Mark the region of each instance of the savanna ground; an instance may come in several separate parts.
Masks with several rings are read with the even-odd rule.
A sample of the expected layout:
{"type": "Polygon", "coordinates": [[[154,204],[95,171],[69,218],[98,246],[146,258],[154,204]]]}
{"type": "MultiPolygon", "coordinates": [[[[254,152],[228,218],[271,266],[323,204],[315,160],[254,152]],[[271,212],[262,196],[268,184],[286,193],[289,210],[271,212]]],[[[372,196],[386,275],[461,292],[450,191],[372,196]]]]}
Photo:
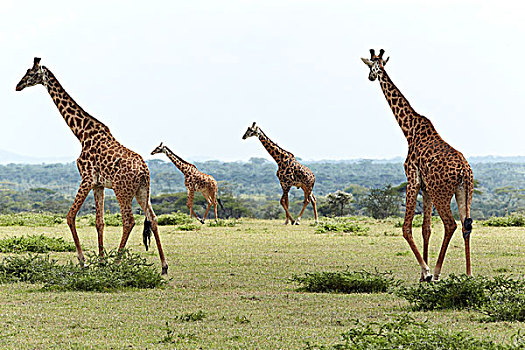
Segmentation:
{"type": "MultiPolygon", "coordinates": [[[[210,227],[204,224],[200,231],[179,231],[173,226],[160,226],[162,242],[169,264],[168,284],[163,288],[148,290],[127,290],[108,293],[41,291],[38,285],[20,283],[0,285],[0,349],[126,348],[229,349],[303,349],[307,343],[330,345],[340,340],[340,334],[349,329],[355,319],[366,321],[387,321],[396,315],[409,314],[417,320],[450,331],[465,331],[476,337],[503,343],[510,341],[510,336],[525,326],[519,322],[480,322],[481,316],[477,311],[451,311],[413,312],[405,300],[393,294],[345,294],[309,293],[295,291],[299,285],[289,282],[292,276],[310,272],[351,270],[392,271],[393,276],[408,285],[417,285],[420,269],[401,234],[401,228],[394,227],[395,220],[379,221],[361,217],[360,224],[371,228],[364,235],[333,233],[318,234],[308,220],[297,226],[284,226],[282,222],[244,219],[232,227],[210,227]]],[[[517,227],[498,228],[475,225],[471,238],[473,271],[475,275],[490,277],[500,274],[519,276],[525,272],[525,229],[517,227]]],[[[73,240],[66,224],[51,227],[0,227],[0,238],[36,234],[73,240]]],[[[442,278],[452,273],[461,275],[465,270],[463,238],[458,230],[452,240],[444,264],[442,278]]],[[[145,252],[142,242],[142,226],[136,226],[126,247],[146,257],[160,270],[160,264],[156,250],[145,252]]],[[[94,226],[79,227],[81,241],[86,251],[96,251],[96,232],[94,226]]],[[[431,266],[435,263],[443,233],[442,225],[434,222],[431,243],[431,266]]],[[[109,249],[117,247],[121,234],[121,227],[106,227],[105,246],[109,249]]],[[[76,253],[50,253],[52,257],[64,262],[76,259],[76,253]]],[[[417,244],[421,246],[421,228],[413,228],[417,244]]]]}

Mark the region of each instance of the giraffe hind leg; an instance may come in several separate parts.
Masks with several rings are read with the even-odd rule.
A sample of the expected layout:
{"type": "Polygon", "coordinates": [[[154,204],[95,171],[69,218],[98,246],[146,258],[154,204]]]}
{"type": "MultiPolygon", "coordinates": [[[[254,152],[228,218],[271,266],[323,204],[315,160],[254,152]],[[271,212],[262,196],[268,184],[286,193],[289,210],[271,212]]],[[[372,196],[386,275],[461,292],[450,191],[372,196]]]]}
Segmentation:
{"type": "Polygon", "coordinates": [[[104,225],[104,187],[95,187],[94,190],[94,195],[96,210],[96,228],[98,235],[98,243],[99,255],[102,256],[104,255],[103,236],[105,223],[104,225]]]}
{"type": "Polygon", "coordinates": [[[472,231],[472,220],[469,216],[469,208],[467,208],[467,198],[466,191],[463,185],[461,185],[456,189],[455,196],[456,201],[458,208],[459,214],[462,225],[462,230],[465,246],[466,270],[467,275],[471,275],[470,247],[470,235],[472,231]]]}
{"type": "Polygon", "coordinates": [[[149,198],[149,188],[144,185],[137,193],[136,198],[138,203],[142,209],[146,218],[145,223],[145,229],[147,224],[150,228],[154,235],[161,262],[162,268],[161,274],[167,274],[168,266],[164,254],[158,231],[158,226],[157,217],[154,212],[149,198]]]}

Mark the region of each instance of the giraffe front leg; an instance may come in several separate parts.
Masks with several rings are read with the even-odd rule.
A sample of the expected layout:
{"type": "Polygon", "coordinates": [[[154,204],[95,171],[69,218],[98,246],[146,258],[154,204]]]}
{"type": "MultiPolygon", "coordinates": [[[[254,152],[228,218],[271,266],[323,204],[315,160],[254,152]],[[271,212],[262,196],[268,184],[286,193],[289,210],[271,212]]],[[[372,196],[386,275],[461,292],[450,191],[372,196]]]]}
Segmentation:
{"type": "Polygon", "coordinates": [[[423,201],[423,222],[422,226],[423,248],[423,259],[428,266],[428,253],[429,241],[431,234],[431,221],[433,204],[429,195],[426,191],[422,191],[423,201]]]}
{"type": "Polygon", "coordinates": [[[420,188],[419,180],[415,171],[411,173],[407,172],[407,179],[406,202],[406,208],[403,226],[403,236],[408,243],[421,268],[421,277],[420,281],[431,281],[432,275],[428,266],[421,255],[413,239],[412,232],[412,224],[417,200],[417,196],[420,188]]]}
{"type": "Polygon", "coordinates": [[[284,224],[286,225],[290,220],[290,222],[293,226],[295,222],[289,211],[289,206],[288,195],[290,188],[291,187],[283,187],[283,193],[280,202],[283,207],[285,211],[286,219],[284,224]]]}
{"type": "Polygon", "coordinates": [[[72,234],[76,249],[77,253],[77,257],[81,266],[84,266],[85,259],[82,250],[78,236],[76,228],[76,223],[75,219],[77,214],[85,200],[91,189],[90,185],[86,182],[81,182],[80,186],[77,192],[74,202],[67,215],[67,223],[69,227],[72,234]]]}
{"type": "Polygon", "coordinates": [[[203,224],[204,224],[204,220],[199,217],[194,211],[193,209],[194,195],[194,191],[188,190],[187,201],[187,206],[190,212],[190,217],[194,217],[193,216],[203,224]]]}
{"type": "Polygon", "coordinates": [[[94,190],[94,195],[96,210],[96,220],[95,224],[98,235],[98,243],[99,255],[102,256],[104,255],[104,246],[103,241],[104,225],[105,227],[104,220],[104,187],[95,187],[94,190]]]}

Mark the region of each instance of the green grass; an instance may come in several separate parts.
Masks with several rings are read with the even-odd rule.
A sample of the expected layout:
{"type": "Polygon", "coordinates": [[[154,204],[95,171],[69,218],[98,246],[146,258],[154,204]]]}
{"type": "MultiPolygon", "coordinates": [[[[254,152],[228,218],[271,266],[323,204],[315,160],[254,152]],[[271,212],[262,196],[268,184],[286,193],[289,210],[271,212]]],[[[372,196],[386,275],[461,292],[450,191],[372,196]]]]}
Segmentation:
{"type": "MultiPolygon", "coordinates": [[[[42,290],[43,284],[24,282],[0,284],[0,349],[106,349],[110,348],[163,349],[305,349],[308,344],[327,347],[343,343],[341,335],[355,328],[355,318],[366,324],[388,325],[397,315],[407,314],[417,322],[425,322],[430,332],[442,331],[445,335],[465,333],[480,341],[489,339],[497,344],[511,344],[513,335],[523,327],[523,322],[511,321],[486,322],[489,310],[448,309],[429,311],[412,311],[409,301],[390,293],[310,293],[297,291],[298,284],[290,283],[290,277],[316,271],[391,271],[392,277],[408,286],[418,286],[420,269],[399,229],[393,228],[393,220],[372,220],[354,221],[369,228],[366,236],[351,234],[316,234],[308,219],[300,226],[283,225],[281,220],[256,220],[244,219],[233,227],[211,227],[195,222],[201,226],[200,231],[179,231],[176,225],[161,226],[159,230],[169,266],[165,287],[148,289],[126,288],[112,293],[42,290]],[[206,317],[196,321],[183,321],[177,318],[201,311],[206,317]]],[[[523,243],[523,229],[518,227],[484,227],[476,222],[471,237],[473,274],[492,280],[500,274],[495,271],[504,268],[505,277],[516,279],[525,272],[525,247],[523,243]]],[[[0,227],[0,238],[43,234],[73,242],[66,223],[48,227],[0,227]]],[[[458,230],[451,240],[442,271],[443,281],[451,274],[458,276],[465,272],[463,238],[458,230]]],[[[142,226],[137,225],[129,237],[127,248],[153,264],[156,274],[161,270],[155,243],[147,253],[142,245],[142,226]]],[[[98,252],[96,229],[87,225],[78,227],[80,240],[86,252],[98,252]]],[[[443,236],[443,225],[435,225],[431,238],[429,260],[433,268],[443,236]]],[[[104,234],[105,246],[108,250],[118,248],[123,228],[107,226],[104,234]]],[[[48,256],[61,266],[77,259],[75,252],[50,252],[48,256]]],[[[414,229],[415,243],[421,248],[421,229],[414,229]]],[[[0,259],[13,254],[2,253],[0,259]]]]}
{"type": "Polygon", "coordinates": [[[321,220],[316,226],[315,232],[318,233],[336,232],[345,233],[355,233],[358,235],[366,235],[369,230],[369,228],[359,223],[354,222],[346,220],[339,218],[335,219],[321,220]]]}
{"type": "Polygon", "coordinates": [[[0,253],[19,253],[23,252],[44,253],[53,251],[56,252],[70,252],[77,251],[73,242],[66,241],[61,237],[56,238],[54,237],[48,237],[41,234],[39,235],[17,236],[0,239],[0,253]]]}
{"type": "Polygon", "coordinates": [[[54,226],[62,223],[65,221],[63,217],[57,215],[51,214],[24,213],[23,213],[19,213],[15,214],[4,214],[0,215],[0,226],[18,226],[41,227],[45,227],[54,226]]]}

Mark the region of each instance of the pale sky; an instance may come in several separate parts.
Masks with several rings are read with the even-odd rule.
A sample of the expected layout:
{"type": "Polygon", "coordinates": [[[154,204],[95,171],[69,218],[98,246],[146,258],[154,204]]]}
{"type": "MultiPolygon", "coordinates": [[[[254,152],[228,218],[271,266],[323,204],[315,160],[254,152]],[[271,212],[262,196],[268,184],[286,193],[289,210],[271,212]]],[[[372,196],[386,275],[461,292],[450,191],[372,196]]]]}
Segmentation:
{"type": "Polygon", "coordinates": [[[37,157],[59,156],[73,161],[80,153],[80,145],[63,120],[44,87],[38,86],[15,92],[15,87],[36,56],[52,71],[67,91],[86,111],[106,124],[121,143],[149,159],[150,152],[162,141],[185,159],[247,160],[251,157],[269,157],[257,139],[240,139],[249,124],[256,121],[271,139],[304,160],[405,157],[408,145],[377,83],[367,80],[369,70],[359,58],[369,56],[369,48],[384,49],[390,58],[386,71],[417,112],[429,118],[443,138],[467,157],[486,155],[525,155],[525,71],[522,67],[525,56],[525,3],[521,1],[332,1],[328,0],[200,1],[38,1],[2,0],[0,7],[0,109],[2,121],[1,150],[37,157]]]}

